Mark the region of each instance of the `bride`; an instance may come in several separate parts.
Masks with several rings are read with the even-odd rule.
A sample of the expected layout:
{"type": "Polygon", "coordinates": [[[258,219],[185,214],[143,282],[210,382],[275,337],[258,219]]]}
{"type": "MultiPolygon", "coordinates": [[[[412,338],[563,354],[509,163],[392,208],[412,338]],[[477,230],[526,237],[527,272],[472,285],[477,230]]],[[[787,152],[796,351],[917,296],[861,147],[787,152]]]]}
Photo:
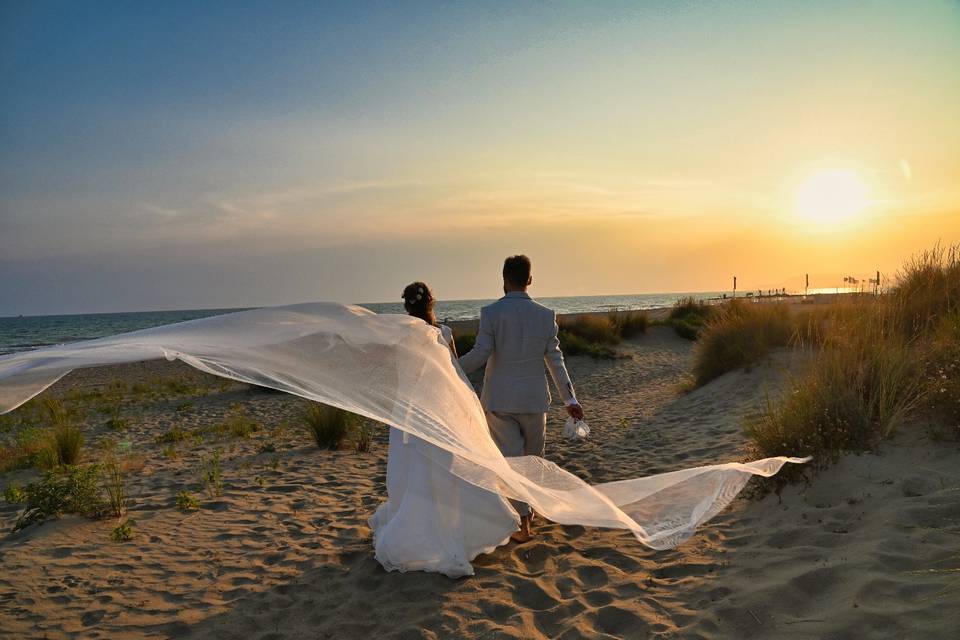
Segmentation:
{"type": "Polygon", "coordinates": [[[802,463],[807,459],[775,457],[745,463],[729,462],[592,485],[540,456],[504,457],[492,440],[480,401],[456,362],[450,329],[436,326],[431,310],[433,297],[424,283],[415,283],[404,295],[409,315],[379,315],[361,307],[331,303],[309,303],[237,312],[101,338],[0,356],[0,414],[14,410],[74,369],[162,358],[177,359],[210,374],[279,390],[352,412],[391,426],[387,481],[389,498],[371,519],[376,557],[387,569],[436,571],[452,576],[471,575],[470,559],[505,542],[519,522],[507,499],[527,503],[546,519],[559,524],[625,529],[650,548],[665,549],[681,543],[728,504],[754,475],[772,476],[786,463],[802,463]]]}
{"type": "MultiPolygon", "coordinates": [[[[390,427],[386,478],[388,499],[378,509],[369,522],[373,532],[375,557],[385,569],[402,571],[421,570],[438,572],[451,577],[474,575],[470,560],[509,541],[509,536],[519,528],[519,516],[505,498],[451,474],[452,454],[395,428],[390,427]]],[[[437,338],[450,350],[452,364],[466,385],[471,385],[457,363],[457,354],[451,328],[437,323],[433,308],[435,300],[430,288],[424,282],[414,282],[403,290],[404,307],[409,315],[420,319],[438,330],[437,338]]]]}

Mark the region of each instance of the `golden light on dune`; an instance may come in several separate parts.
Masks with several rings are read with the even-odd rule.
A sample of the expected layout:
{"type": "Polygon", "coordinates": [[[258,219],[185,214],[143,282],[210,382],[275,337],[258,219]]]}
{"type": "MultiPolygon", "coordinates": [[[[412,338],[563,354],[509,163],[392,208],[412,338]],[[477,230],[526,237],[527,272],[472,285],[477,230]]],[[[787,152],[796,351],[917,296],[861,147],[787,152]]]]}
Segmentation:
{"type": "Polygon", "coordinates": [[[805,180],[796,191],[794,207],[796,215],[805,221],[822,226],[848,221],[862,212],[869,204],[867,187],[856,173],[848,170],[828,170],[816,173],[805,180]]]}

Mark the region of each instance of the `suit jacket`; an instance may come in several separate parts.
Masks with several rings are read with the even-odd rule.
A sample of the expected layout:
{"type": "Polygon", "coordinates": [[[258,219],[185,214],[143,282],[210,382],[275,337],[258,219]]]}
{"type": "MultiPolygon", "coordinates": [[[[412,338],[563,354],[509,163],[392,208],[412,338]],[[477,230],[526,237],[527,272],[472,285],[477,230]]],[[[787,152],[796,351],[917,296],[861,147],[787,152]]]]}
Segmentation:
{"type": "Polygon", "coordinates": [[[509,413],[541,413],[547,411],[551,398],[544,370],[545,363],[564,402],[575,401],[574,390],[564,363],[557,336],[558,328],[554,311],[535,302],[525,292],[510,292],[497,301],[481,309],[479,328],[474,348],[459,358],[460,365],[467,374],[487,364],[480,401],[485,410],[509,413]]]}

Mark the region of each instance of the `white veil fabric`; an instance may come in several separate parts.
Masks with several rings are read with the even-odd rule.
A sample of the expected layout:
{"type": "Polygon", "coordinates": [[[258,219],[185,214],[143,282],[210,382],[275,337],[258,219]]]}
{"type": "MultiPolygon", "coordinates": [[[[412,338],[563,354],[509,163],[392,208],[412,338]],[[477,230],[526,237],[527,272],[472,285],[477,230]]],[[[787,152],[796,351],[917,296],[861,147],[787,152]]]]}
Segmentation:
{"type": "Polygon", "coordinates": [[[453,455],[443,457],[450,472],[471,483],[504,496],[528,503],[547,519],[562,524],[628,529],[644,544],[659,550],[675,546],[692,535],[695,529],[725,507],[753,475],[772,476],[786,463],[802,463],[807,459],[776,457],[745,463],[725,463],[603,484],[591,485],[541,457],[503,458],[490,435],[479,400],[464,378],[438,330],[418,319],[401,315],[379,315],[360,307],[328,303],[310,303],[239,312],[0,357],[0,414],[14,410],[74,369],[160,358],[177,359],[206,372],[234,380],[269,387],[340,408],[386,424],[424,440],[453,455]]]}

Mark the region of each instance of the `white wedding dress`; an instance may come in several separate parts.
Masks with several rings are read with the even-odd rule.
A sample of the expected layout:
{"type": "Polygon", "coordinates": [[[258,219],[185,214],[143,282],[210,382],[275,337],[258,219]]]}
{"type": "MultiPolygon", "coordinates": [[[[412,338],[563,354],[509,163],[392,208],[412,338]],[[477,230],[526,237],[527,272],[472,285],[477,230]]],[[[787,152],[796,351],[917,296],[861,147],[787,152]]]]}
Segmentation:
{"type": "Polygon", "coordinates": [[[710,465],[592,485],[547,460],[534,456],[505,458],[492,441],[480,401],[454,361],[440,331],[413,317],[376,314],[362,308],[331,303],[311,303],[238,312],[97,339],[0,356],[0,414],[12,411],[74,369],[157,358],[178,359],[205,372],[234,380],[277,389],[361,415],[392,427],[388,482],[389,498],[372,519],[377,557],[387,569],[430,570],[457,576],[472,573],[469,559],[502,543],[517,524],[507,498],[528,503],[545,519],[556,523],[629,530],[639,542],[657,550],[679,545],[728,504],[753,475],[772,476],[786,463],[802,463],[807,459],[780,457],[710,465]]]}
{"type": "MultiPolygon", "coordinates": [[[[453,455],[421,439],[390,427],[386,481],[388,498],[369,520],[373,535],[376,560],[387,570],[409,571],[418,570],[437,572],[454,578],[474,574],[471,562],[477,555],[488,552],[509,541],[509,535],[518,529],[519,517],[508,501],[500,495],[463,480],[451,473],[453,455]]],[[[452,331],[446,326],[440,325],[440,337],[447,346],[453,341],[452,331]]],[[[465,384],[470,385],[453,357],[454,364],[465,384]]]]}

